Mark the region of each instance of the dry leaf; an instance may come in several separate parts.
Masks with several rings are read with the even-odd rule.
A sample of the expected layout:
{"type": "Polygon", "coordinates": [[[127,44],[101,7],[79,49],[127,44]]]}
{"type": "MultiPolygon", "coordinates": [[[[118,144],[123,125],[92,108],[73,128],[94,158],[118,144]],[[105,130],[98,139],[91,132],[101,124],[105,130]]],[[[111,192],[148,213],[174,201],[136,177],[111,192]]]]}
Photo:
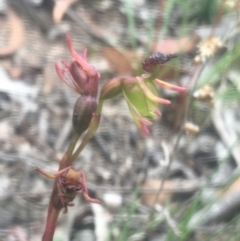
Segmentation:
{"type": "MultiPolygon", "coordinates": [[[[163,205],[170,199],[171,199],[174,194],[179,193],[190,193],[197,190],[200,186],[201,185],[199,182],[192,180],[184,180],[176,179],[174,180],[167,180],[164,182],[163,189],[158,198],[158,202],[156,202],[162,205],[163,205]]],[[[142,196],[141,196],[143,201],[147,206],[152,207],[155,203],[157,193],[161,184],[162,180],[150,179],[148,179],[143,183],[142,188],[142,196]],[[148,191],[143,191],[146,190],[148,191]]]]}
{"type": "MultiPolygon", "coordinates": [[[[159,180],[147,179],[144,183],[142,187],[145,188],[154,189],[156,190],[150,193],[143,193],[142,195],[142,199],[144,204],[150,207],[153,207],[155,204],[156,197],[157,193],[157,191],[159,188],[161,184],[161,180],[159,180]]],[[[167,193],[163,190],[160,194],[158,198],[158,202],[156,203],[163,205],[167,202],[166,201],[170,199],[171,195],[171,193],[167,193]]],[[[165,180],[164,184],[164,188],[169,185],[167,180],[166,182],[165,180]]]]}
{"type": "Polygon", "coordinates": [[[42,89],[43,93],[48,94],[50,94],[52,92],[54,85],[54,80],[56,79],[56,75],[54,71],[53,73],[52,67],[52,63],[51,65],[47,65],[44,67],[43,76],[44,77],[42,89]]]}
{"type": "Polygon", "coordinates": [[[12,54],[17,51],[22,44],[24,39],[24,26],[22,21],[18,15],[16,15],[16,13],[9,9],[7,11],[7,15],[11,31],[9,39],[8,44],[0,48],[0,57],[4,57],[12,54]]]}
{"type": "MultiPolygon", "coordinates": [[[[238,215],[239,214],[240,202],[239,203],[240,195],[240,179],[238,178],[229,186],[228,187],[213,193],[213,195],[209,198],[210,202],[207,201],[206,206],[204,207],[199,211],[194,214],[188,223],[188,228],[189,230],[193,230],[199,227],[200,226],[202,227],[208,225],[215,224],[213,225],[218,224],[224,222],[228,222],[238,215]],[[212,200],[214,200],[213,204],[212,200]]],[[[223,239],[226,240],[228,239],[223,239]]]]}
{"type": "Polygon", "coordinates": [[[240,178],[238,178],[226,189],[220,190],[218,193],[219,196],[227,196],[233,193],[238,192],[240,191],[240,178]]]}
{"type": "Polygon", "coordinates": [[[71,5],[77,1],[78,0],[58,0],[57,2],[56,0],[53,10],[53,19],[55,24],[59,24],[61,21],[65,13],[69,7],[71,5]]]}
{"type": "Polygon", "coordinates": [[[108,42],[108,41],[103,30],[102,29],[99,25],[95,23],[94,19],[84,7],[80,7],[78,10],[79,12],[77,13],[81,16],[79,16],[79,20],[84,22],[85,24],[85,29],[89,34],[94,36],[101,40],[104,43],[108,42]]]}
{"type": "Polygon", "coordinates": [[[103,55],[109,63],[109,64],[113,70],[119,74],[129,74],[129,75],[133,74],[133,70],[132,63],[136,57],[136,56],[133,52],[129,51],[124,53],[114,48],[110,47],[105,47],[103,48],[102,49],[103,55]]]}
{"type": "Polygon", "coordinates": [[[188,53],[195,49],[197,43],[199,39],[199,37],[195,35],[192,36],[187,36],[183,37],[180,39],[171,38],[163,40],[156,44],[157,43],[154,43],[152,48],[153,52],[161,52],[165,54],[176,53],[180,52],[181,53],[188,53]]]}
{"type": "Polygon", "coordinates": [[[190,122],[186,122],[188,123],[185,123],[184,128],[186,132],[186,133],[196,135],[200,132],[200,127],[197,125],[190,122]]]}

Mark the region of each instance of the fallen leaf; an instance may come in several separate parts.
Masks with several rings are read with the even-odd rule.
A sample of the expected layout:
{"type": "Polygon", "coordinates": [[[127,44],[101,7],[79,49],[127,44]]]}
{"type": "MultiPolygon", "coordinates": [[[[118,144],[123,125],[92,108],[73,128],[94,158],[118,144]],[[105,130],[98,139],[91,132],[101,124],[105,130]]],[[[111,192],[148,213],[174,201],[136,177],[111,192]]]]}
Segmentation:
{"type": "Polygon", "coordinates": [[[186,124],[185,122],[184,128],[187,134],[191,134],[196,135],[200,132],[200,128],[199,126],[194,124],[195,123],[188,122],[186,124]]]}
{"type": "MultiPolygon", "coordinates": [[[[144,188],[155,189],[156,189],[155,191],[148,193],[143,193],[142,196],[141,195],[144,204],[150,207],[153,207],[155,204],[156,199],[157,191],[161,184],[161,181],[159,180],[155,180],[149,179],[145,181],[142,187],[144,188]]],[[[166,201],[170,199],[171,198],[171,194],[169,193],[167,193],[163,190],[158,197],[158,199],[156,203],[163,205],[167,202],[166,201]]],[[[165,187],[168,185],[166,181],[165,180],[164,187],[165,187]]]]}
{"type": "Polygon", "coordinates": [[[209,198],[210,202],[207,201],[206,205],[200,210],[195,213],[191,218],[188,223],[188,230],[194,230],[200,226],[202,227],[208,225],[214,224],[214,225],[225,222],[229,222],[231,220],[239,214],[240,202],[239,203],[240,195],[240,178],[238,178],[229,186],[225,187],[225,188],[215,192],[209,198]]]}
{"type": "Polygon", "coordinates": [[[129,75],[133,74],[133,70],[132,63],[136,57],[136,54],[134,57],[134,53],[130,52],[132,51],[121,52],[117,49],[110,47],[103,47],[102,49],[103,55],[106,59],[113,70],[119,74],[129,74],[129,75]]]}
{"type": "Polygon", "coordinates": [[[51,65],[47,65],[44,67],[43,74],[43,84],[42,89],[43,93],[48,94],[49,94],[53,91],[54,85],[54,81],[56,77],[56,75],[52,70],[52,63],[51,65]]]}
{"type": "MultiPolygon", "coordinates": [[[[164,182],[162,191],[158,197],[158,199],[156,203],[163,205],[165,205],[168,200],[172,198],[174,194],[181,193],[191,193],[197,190],[202,185],[198,181],[190,180],[172,179],[174,180],[167,180],[164,182]]],[[[141,197],[143,201],[147,206],[152,207],[155,205],[156,197],[157,194],[162,181],[163,180],[151,179],[147,179],[143,184],[141,189],[141,193],[142,193],[141,197]]]]}
{"type": "Polygon", "coordinates": [[[4,57],[12,54],[18,50],[22,44],[24,39],[24,27],[22,19],[14,12],[12,10],[8,9],[7,12],[7,16],[11,30],[10,36],[9,39],[8,44],[0,48],[0,57],[4,57]]]}
{"type": "Polygon", "coordinates": [[[240,178],[238,178],[232,183],[231,184],[231,185],[226,188],[223,189],[218,192],[218,195],[221,196],[226,196],[236,192],[239,192],[240,190],[240,178]]]}
{"type": "Polygon", "coordinates": [[[179,39],[173,38],[169,38],[159,42],[153,44],[152,49],[153,52],[160,52],[165,54],[176,53],[188,53],[194,50],[196,47],[199,40],[199,37],[196,35],[192,35],[194,36],[186,36],[179,39]]]}
{"type": "Polygon", "coordinates": [[[78,0],[57,0],[59,1],[55,1],[55,4],[53,10],[53,19],[55,24],[59,24],[62,20],[63,17],[65,13],[69,7],[71,5],[77,1],[78,0]]]}

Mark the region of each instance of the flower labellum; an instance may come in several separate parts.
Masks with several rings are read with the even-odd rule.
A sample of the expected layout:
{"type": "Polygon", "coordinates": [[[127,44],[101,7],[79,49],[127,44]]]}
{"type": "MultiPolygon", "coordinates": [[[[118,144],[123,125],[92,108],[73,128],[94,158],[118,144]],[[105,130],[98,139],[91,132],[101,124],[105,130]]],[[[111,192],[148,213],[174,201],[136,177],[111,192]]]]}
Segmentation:
{"type": "Polygon", "coordinates": [[[178,57],[178,53],[168,54],[165,55],[165,54],[158,52],[151,55],[142,62],[142,66],[145,71],[149,72],[153,72],[153,68],[157,65],[163,64],[169,61],[174,58],[178,57]]]}
{"type": "Polygon", "coordinates": [[[89,197],[88,191],[86,183],[86,180],[84,172],[80,170],[76,170],[73,166],[69,166],[55,173],[49,173],[39,168],[36,168],[37,171],[46,177],[50,179],[57,179],[57,185],[55,186],[55,190],[56,194],[53,198],[52,202],[54,206],[57,210],[64,208],[64,213],[68,212],[67,211],[67,207],[70,206],[74,206],[74,205],[73,201],[77,193],[82,193],[86,201],[100,204],[101,202],[99,200],[89,197]]]}

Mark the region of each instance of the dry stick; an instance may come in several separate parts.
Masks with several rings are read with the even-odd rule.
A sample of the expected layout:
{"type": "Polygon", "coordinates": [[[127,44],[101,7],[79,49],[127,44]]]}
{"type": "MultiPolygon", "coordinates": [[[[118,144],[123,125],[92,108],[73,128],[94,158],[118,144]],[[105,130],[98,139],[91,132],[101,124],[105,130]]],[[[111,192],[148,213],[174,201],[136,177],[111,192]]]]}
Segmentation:
{"type": "Polygon", "coordinates": [[[224,6],[225,0],[222,0],[220,4],[219,5],[217,12],[217,15],[214,21],[214,23],[209,37],[213,37],[215,33],[215,31],[221,20],[222,14],[223,16],[224,6]]]}
{"type": "Polygon", "coordinates": [[[221,115],[222,114],[221,110],[221,106],[222,102],[220,101],[216,101],[215,104],[215,110],[213,114],[212,119],[214,126],[218,132],[223,142],[226,146],[227,148],[231,149],[231,151],[233,158],[234,158],[237,165],[238,169],[240,168],[240,143],[236,143],[239,138],[237,135],[230,130],[228,130],[224,123],[223,119],[221,115]]]}
{"type": "Polygon", "coordinates": [[[161,205],[157,204],[155,206],[156,211],[157,211],[164,216],[165,220],[167,221],[168,225],[172,230],[177,237],[180,237],[181,233],[177,226],[176,222],[173,219],[170,215],[170,214],[165,208],[164,209],[161,205]]]}
{"type": "Polygon", "coordinates": [[[159,0],[158,6],[159,4],[158,10],[156,22],[155,33],[154,39],[154,43],[153,50],[156,51],[159,40],[159,35],[161,30],[163,18],[163,14],[165,7],[165,0],[159,0]]]}
{"type": "MultiPolygon", "coordinates": [[[[91,20],[87,21],[86,20],[81,14],[77,14],[72,8],[73,7],[69,7],[67,11],[66,10],[66,15],[82,27],[88,34],[92,36],[99,41],[107,46],[111,46],[114,47],[114,45],[108,39],[103,36],[105,35],[98,31],[97,25],[96,28],[91,20]]],[[[84,15],[86,18],[86,13],[84,15]]]]}
{"type": "Polygon", "coordinates": [[[190,77],[191,81],[193,84],[191,90],[189,91],[189,95],[188,99],[186,103],[186,107],[184,116],[182,124],[181,129],[173,146],[172,151],[169,156],[169,162],[164,173],[161,183],[155,198],[154,205],[152,209],[151,211],[150,218],[149,217],[150,221],[152,217],[155,211],[155,210],[154,206],[155,206],[163,189],[165,180],[166,180],[168,174],[171,166],[173,162],[180,139],[184,131],[184,124],[187,120],[189,111],[190,111],[191,107],[193,93],[195,89],[197,84],[197,80],[198,80],[201,73],[204,67],[204,65],[199,66],[198,64],[195,69],[192,76],[190,77]]]}

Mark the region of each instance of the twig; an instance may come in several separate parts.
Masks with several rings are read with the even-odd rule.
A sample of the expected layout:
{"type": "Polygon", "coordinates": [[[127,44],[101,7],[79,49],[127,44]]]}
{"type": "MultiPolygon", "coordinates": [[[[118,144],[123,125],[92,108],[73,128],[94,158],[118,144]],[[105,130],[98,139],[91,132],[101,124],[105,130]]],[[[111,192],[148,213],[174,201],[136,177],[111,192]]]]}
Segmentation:
{"type": "Polygon", "coordinates": [[[212,27],[211,34],[210,32],[210,37],[213,37],[215,34],[216,29],[218,26],[221,20],[221,18],[223,14],[225,1],[222,0],[218,7],[217,14],[216,19],[215,17],[214,23],[212,27]]]}
{"type": "MultiPolygon", "coordinates": [[[[79,15],[77,15],[75,11],[74,11],[70,6],[66,12],[66,15],[82,27],[88,34],[92,36],[100,42],[105,45],[109,46],[113,46],[113,44],[111,44],[110,40],[105,39],[103,36],[103,34],[98,31],[97,32],[95,27],[93,30],[92,25],[89,24],[83,16],[79,15]]],[[[82,14],[84,13],[82,10],[82,14]]],[[[86,11],[85,14],[86,16],[86,11]]]]}
{"type": "MultiPolygon", "coordinates": [[[[190,109],[192,103],[193,93],[195,89],[197,84],[197,80],[198,80],[201,73],[204,67],[204,65],[197,65],[195,69],[192,76],[190,77],[192,80],[191,82],[193,83],[192,86],[191,90],[189,92],[189,96],[186,103],[186,107],[182,123],[183,123],[177,137],[172,149],[172,150],[169,156],[169,161],[168,166],[167,166],[162,179],[158,192],[157,192],[154,204],[155,204],[155,206],[158,201],[160,195],[163,190],[164,184],[174,159],[176,155],[179,143],[179,142],[184,131],[184,124],[187,120],[190,109]]],[[[150,215],[150,219],[151,219],[155,211],[154,207],[153,207],[150,215]]]]}
{"type": "Polygon", "coordinates": [[[155,205],[155,210],[159,212],[160,213],[162,213],[168,224],[168,225],[172,230],[177,237],[179,237],[181,234],[180,230],[178,228],[176,223],[172,218],[167,210],[158,204],[155,205]]]}
{"type": "Polygon", "coordinates": [[[163,19],[163,14],[165,7],[165,0],[159,0],[158,3],[158,11],[157,15],[155,31],[154,37],[153,41],[154,39],[154,47],[153,45],[154,51],[156,51],[159,40],[159,35],[161,30],[163,19]]]}
{"type": "Polygon", "coordinates": [[[165,141],[162,141],[161,143],[161,147],[162,146],[165,158],[166,167],[169,163],[170,161],[170,152],[169,147],[165,141]]]}
{"type": "Polygon", "coordinates": [[[233,158],[234,158],[237,165],[238,169],[240,168],[240,144],[235,142],[240,138],[231,130],[231,127],[230,130],[228,129],[224,123],[222,116],[223,112],[220,110],[221,106],[222,103],[220,101],[216,101],[215,106],[215,110],[212,116],[212,120],[214,125],[220,136],[223,142],[227,147],[227,148],[231,149],[231,151],[233,158]]]}

